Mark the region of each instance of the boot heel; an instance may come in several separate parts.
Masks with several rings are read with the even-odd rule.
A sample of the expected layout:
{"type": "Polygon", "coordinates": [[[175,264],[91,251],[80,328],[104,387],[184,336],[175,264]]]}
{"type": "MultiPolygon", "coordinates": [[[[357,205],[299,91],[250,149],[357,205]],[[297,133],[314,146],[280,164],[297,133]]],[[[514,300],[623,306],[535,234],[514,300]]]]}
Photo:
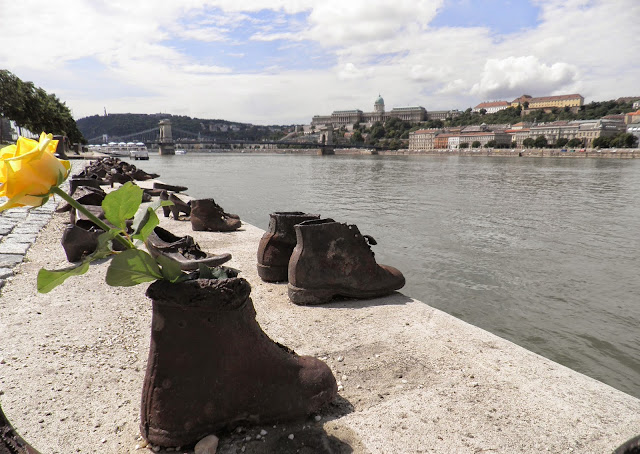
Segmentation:
{"type": "Polygon", "coordinates": [[[270,266],[258,264],[257,267],[258,274],[263,281],[270,282],[286,282],[288,279],[288,266],[270,266]]]}
{"type": "Polygon", "coordinates": [[[317,289],[311,290],[299,288],[288,283],[288,294],[290,301],[298,305],[311,305],[322,304],[331,301],[336,294],[331,290],[327,290],[317,289]]]}
{"type": "Polygon", "coordinates": [[[170,214],[170,208],[168,206],[164,206],[162,207],[163,211],[164,217],[168,218],[170,214]]]}

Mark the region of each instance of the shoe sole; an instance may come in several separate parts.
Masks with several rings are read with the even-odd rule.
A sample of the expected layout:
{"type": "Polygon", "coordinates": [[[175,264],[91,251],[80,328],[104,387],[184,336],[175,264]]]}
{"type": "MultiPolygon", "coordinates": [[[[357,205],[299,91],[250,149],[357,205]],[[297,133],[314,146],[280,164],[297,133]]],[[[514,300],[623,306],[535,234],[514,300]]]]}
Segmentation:
{"type": "Polygon", "coordinates": [[[337,297],[361,299],[367,299],[381,297],[394,293],[396,289],[384,290],[369,290],[371,291],[361,290],[356,291],[349,289],[307,289],[296,287],[289,283],[288,286],[288,294],[290,301],[298,305],[314,305],[327,303],[337,297]]]}
{"type": "Polygon", "coordinates": [[[257,267],[258,274],[263,281],[270,282],[284,282],[288,281],[288,266],[271,266],[258,264],[257,267]]]}

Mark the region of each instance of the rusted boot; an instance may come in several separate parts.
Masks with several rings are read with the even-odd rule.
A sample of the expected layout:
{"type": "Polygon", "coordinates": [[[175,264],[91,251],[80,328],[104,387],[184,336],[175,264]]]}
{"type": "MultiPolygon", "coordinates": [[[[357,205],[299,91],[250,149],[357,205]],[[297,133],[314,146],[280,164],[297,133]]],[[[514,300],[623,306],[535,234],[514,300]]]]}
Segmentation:
{"type": "Polygon", "coordinates": [[[185,216],[189,216],[191,213],[191,207],[189,203],[185,202],[173,193],[169,193],[166,191],[162,191],[160,194],[160,200],[167,200],[173,203],[173,205],[167,206],[163,206],[163,211],[164,217],[169,217],[170,212],[175,220],[179,220],[180,212],[185,213],[185,216]]]}
{"type": "Polygon", "coordinates": [[[191,222],[193,231],[232,231],[236,230],[241,226],[241,222],[238,216],[226,213],[212,198],[193,200],[191,203],[191,222]]]}
{"type": "Polygon", "coordinates": [[[148,286],[147,295],[153,300],[151,340],[141,404],[141,434],[152,444],[166,447],[189,446],[209,434],[240,425],[276,423],[310,415],[335,398],[338,384],[326,363],[312,357],[301,356],[268,338],[255,319],[255,310],[250,297],[250,284],[242,278],[223,279],[198,279],[175,284],[159,280],[148,286]]]}
{"type": "Polygon", "coordinates": [[[291,301],[301,305],[325,303],[337,296],[356,298],[371,298],[386,295],[403,287],[405,283],[404,277],[400,271],[390,266],[377,264],[370,246],[376,242],[369,235],[361,235],[357,226],[335,222],[333,219],[310,220],[294,226],[298,241],[289,262],[288,273],[288,294],[291,301]]]}
{"type": "MultiPolygon", "coordinates": [[[[66,225],[62,235],[61,242],[67,258],[68,262],[77,262],[81,261],[87,256],[94,252],[97,248],[99,243],[99,236],[105,232],[91,221],[86,219],[79,219],[74,222],[66,225]]],[[[125,247],[119,242],[114,240],[112,244],[114,250],[119,251],[124,250],[125,247]]]]}
{"type": "Polygon", "coordinates": [[[230,253],[212,254],[202,251],[199,246],[190,235],[179,237],[157,225],[144,242],[151,256],[155,258],[162,255],[171,259],[177,262],[182,270],[197,270],[201,264],[211,267],[219,266],[233,258],[230,253]]]}
{"type": "Polygon", "coordinates": [[[18,435],[4,414],[0,407],[0,454],[39,454],[39,452],[18,435]]]}
{"type": "Polygon", "coordinates": [[[316,214],[308,214],[301,212],[275,212],[270,215],[269,229],[262,237],[259,244],[257,255],[257,268],[259,276],[265,281],[270,282],[287,281],[288,266],[291,255],[296,244],[296,237],[294,226],[295,225],[308,220],[319,219],[320,216],[316,214]]]}

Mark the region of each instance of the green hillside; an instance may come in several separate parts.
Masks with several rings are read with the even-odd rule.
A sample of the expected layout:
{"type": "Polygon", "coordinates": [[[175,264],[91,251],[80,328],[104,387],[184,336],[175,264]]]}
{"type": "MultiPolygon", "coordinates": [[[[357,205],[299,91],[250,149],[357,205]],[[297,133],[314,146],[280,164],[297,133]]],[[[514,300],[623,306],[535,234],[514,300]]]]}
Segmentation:
{"type": "Polygon", "coordinates": [[[283,136],[287,126],[259,126],[222,120],[201,119],[167,114],[137,114],[127,113],[123,114],[95,115],[77,120],[78,127],[86,139],[91,142],[100,141],[104,134],[114,138],[124,137],[144,131],[158,129],[158,123],[162,120],[167,119],[171,121],[172,135],[175,140],[202,138],[224,140],[268,140],[277,139],[283,136]]]}

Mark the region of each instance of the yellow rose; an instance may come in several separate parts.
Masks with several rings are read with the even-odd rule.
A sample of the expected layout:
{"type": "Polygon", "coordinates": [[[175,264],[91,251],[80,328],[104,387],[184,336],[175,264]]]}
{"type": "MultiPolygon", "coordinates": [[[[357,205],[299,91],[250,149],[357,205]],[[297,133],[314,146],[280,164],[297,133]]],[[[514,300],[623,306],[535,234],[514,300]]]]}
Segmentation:
{"type": "Polygon", "coordinates": [[[0,211],[19,206],[40,206],[47,201],[52,187],[60,184],[68,177],[71,167],[69,161],[57,159],[54,154],[56,150],[58,141],[53,139],[53,135],[42,132],[39,141],[20,137],[15,145],[11,145],[0,149],[0,195],[10,199],[0,207],[0,211]]]}

